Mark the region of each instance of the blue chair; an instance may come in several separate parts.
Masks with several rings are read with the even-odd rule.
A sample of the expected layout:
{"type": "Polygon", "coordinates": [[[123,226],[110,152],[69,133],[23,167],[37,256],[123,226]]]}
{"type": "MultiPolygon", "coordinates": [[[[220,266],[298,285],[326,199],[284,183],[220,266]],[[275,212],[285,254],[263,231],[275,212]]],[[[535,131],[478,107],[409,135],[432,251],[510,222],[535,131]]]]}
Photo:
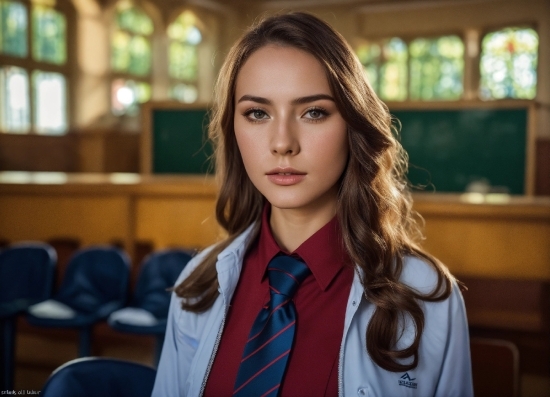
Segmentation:
{"type": "Polygon", "coordinates": [[[64,305],[75,314],[64,318],[58,318],[33,314],[33,306],[28,311],[27,320],[31,325],[43,327],[73,328],[80,329],[78,353],[79,357],[89,356],[91,352],[93,326],[99,321],[106,318],[114,311],[124,306],[126,301],[129,278],[130,261],[126,253],[118,248],[110,247],[91,247],[78,250],[68,263],[66,273],[59,291],[54,296],[51,302],[64,305]]]}
{"type": "Polygon", "coordinates": [[[2,380],[0,384],[0,390],[13,389],[16,320],[18,314],[25,311],[31,305],[49,298],[52,288],[57,257],[56,252],[50,245],[38,242],[27,242],[12,245],[0,252],[0,320],[2,336],[2,380]]]}
{"type": "Polygon", "coordinates": [[[154,368],[142,364],[111,358],[87,357],[73,360],[66,363],[55,370],[47,380],[40,394],[40,397],[150,397],[154,384],[156,373],[154,368]]]}
{"type": "Polygon", "coordinates": [[[180,273],[192,257],[188,251],[181,249],[168,249],[162,251],[158,251],[146,257],[143,262],[138,278],[133,298],[129,307],[120,310],[111,314],[108,320],[109,325],[114,329],[122,332],[146,335],[155,335],[157,339],[156,343],[155,362],[158,363],[165,333],[171,293],[168,288],[173,287],[180,273]],[[141,314],[146,314],[145,323],[141,314]]]}

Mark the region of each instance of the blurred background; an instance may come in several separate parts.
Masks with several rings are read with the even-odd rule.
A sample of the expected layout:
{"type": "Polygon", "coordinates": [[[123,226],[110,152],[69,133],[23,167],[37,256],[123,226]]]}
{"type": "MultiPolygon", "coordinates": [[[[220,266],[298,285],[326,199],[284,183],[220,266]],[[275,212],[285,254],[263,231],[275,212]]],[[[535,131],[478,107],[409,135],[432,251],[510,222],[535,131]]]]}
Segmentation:
{"type": "MultiPolygon", "coordinates": [[[[425,248],[444,262],[470,289],[464,292],[472,340],[476,342],[474,377],[480,395],[550,396],[550,0],[0,0],[0,245],[6,250],[23,241],[40,241],[54,247],[57,256],[54,276],[48,298],[59,292],[74,254],[96,245],[118,248],[128,257],[129,274],[125,305],[130,303],[147,258],[161,250],[178,248],[190,253],[212,244],[221,235],[214,218],[216,187],[208,160],[211,149],[204,136],[215,78],[227,51],[245,29],[261,16],[291,10],[309,11],[327,21],[346,38],[360,59],[371,85],[401,125],[400,138],[410,157],[409,179],[414,186],[415,208],[424,218],[425,248]]],[[[2,350],[14,360],[5,360],[3,369],[16,389],[40,389],[54,368],[82,354],[81,327],[38,326],[23,311],[14,316],[14,337],[2,350]]],[[[112,328],[104,317],[93,323],[89,354],[122,358],[155,366],[157,334],[124,334],[112,328]]]]}

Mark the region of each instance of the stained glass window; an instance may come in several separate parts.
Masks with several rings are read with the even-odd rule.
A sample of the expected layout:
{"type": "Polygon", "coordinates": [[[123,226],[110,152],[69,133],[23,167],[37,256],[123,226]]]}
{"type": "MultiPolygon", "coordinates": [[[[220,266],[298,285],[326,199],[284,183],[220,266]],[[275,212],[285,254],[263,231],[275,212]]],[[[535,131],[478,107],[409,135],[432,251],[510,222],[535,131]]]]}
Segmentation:
{"type": "Polygon", "coordinates": [[[0,130],[16,133],[24,133],[30,131],[30,112],[29,89],[29,82],[28,75],[25,69],[12,66],[5,66],[0,68],[0,130]]]}
{"type": "Polygon", "coordinates": [[[170,94],[171,97],[185,103],[192,103],[196,101],[198,97],[198,92],[197,88],[193,85],[181,83],[172,86],[170,94]]]}
{"type": "Polygon", "coordinates": [[[407,62],[408,56],[406,43],[399,38],[393,38],[379,43],[373,43],[365,44],[357,49],[357,55],[364,66],[367,77],[375,90],[382,99],[387,100],[400,101],[406,99],[407,95],[407,62]]]}
{"type": "Polygon", "coordinates": [[[8,0],[0,0],[0,54],[24,59],[12,61],[19,66],[0,66],[0,131],[12,133],[27,133],[32,131],[37,133],[58,134],[66,133],[68,127],[68,104],[67,95],[68,89],[67,66],[67,20],[63,5],[57,6],[57,0],[30,0],[26,1],[8,0]],[[28,26],[30,16],[31,27],[28,26]],[[48,68],[48,72],[42,70],[48,68]]]}
{"type": "Polygon", "coordinates": [[[168,35],[170,39],[169,52],[169,75],[174,80],[181,80],[173,82],[170,94],[173,98],[177,99],[183,102],[194,102],[198,98],[196,84],[198,77],[198,70],[199,66],[198,57],[198,46],[202,40],[202,35],[197,26],[197,19],[195,15],[188,11],[184,11],[168,26],[168,35]]]}
{"type": "Polygon", "coordinates": [[[32,52],[34,60],[49,62],[57,64],[65,64],[67,55],[66,36],[66,20],[64,15],[60,12],[50,7],[39,5],[34,5],[32,9],[32,22],[33,26],[32,35],[32,52]]]}
{"type": "Polygon", "coordinates": [[[463,91],[464,45],[462,39],[457,36],[444,36],[430,39],[420,38],[414,40],[409,44],[410,64],[409,98],[415,100],[451,100],[460,98],[463,91]]]}
{"type": "Polygon", "coordinates": [[[22,3],[13,1],[6,1],[0,0],[0,53],[13,56],[24,57],[28,55],[27,40],[27,9],[22,3]]]}
{"type": "Polygon", "coordinates": [[[538,50],[539,41],[537,32],[529,28],[518,28],[512,27],[488,34],[483,38],[480,65],[480,97],[484,99],[516,98],[523,99],[533,99],[536,94],[538,50]]]}
{"type": "Polygon", "coordinates": [[[111,64],[114,71],[140,76],[145,76],[150,73],[152,60],[150,35],[153,33],[154,28],[151,18],[140,9],[127,2],[120,2],[116,10],[115,29],[112,37],[111,48],[111,64]]]}
{"type": "Polygon", "coordinates": [[[52,133],[57,134],[65,132],[67,128],[66,99],[66,80],[64,75],[57,73],[34,71],[32,77],[34,105],[34,122],[37,133],[52,133]]]}
{"type": "Polygon", "coordinates": [[[111,100],[112,106],[112,110],[115,115],[120,115],[124,114],[135,115],[138,111],[138,105],[151,99],[151,84],[122,78],[113,81],[112,86],[112,96],[111,100]]]}

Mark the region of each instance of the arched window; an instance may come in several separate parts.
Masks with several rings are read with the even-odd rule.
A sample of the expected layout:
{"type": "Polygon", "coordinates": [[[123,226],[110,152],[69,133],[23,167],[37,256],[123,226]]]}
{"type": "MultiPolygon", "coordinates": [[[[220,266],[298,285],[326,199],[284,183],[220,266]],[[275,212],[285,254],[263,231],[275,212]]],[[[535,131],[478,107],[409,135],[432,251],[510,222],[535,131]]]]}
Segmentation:
{"type": "Polygon", "coordinates": [[[463,92],[464,46],[462,39],[457,36],[443,36],[435,38],[418,38],[407,43],[402,39],[396,37],[362,45],[357,48],[356,52],[365,69],[370,82],[381,99],[390,101],[417,100],[452,100],[461,98],[463,92]]]}
{"type": "Polygon", "coordinates": [[[184,103],[191,103],[196,101],[198,96],[198,88],[199,66],[198,46],[203,40],[202,34],[198,26],[198,19],[191,11],[184,11],[168,26],[168,36],[170,40],[168,54],[169,74],[171,82],[169,96],[184,103]]]}
{"type": "Polygon", "coordinates": [[[111,38],[111,67],[113,76],[111,105],[113,113],[117,115],[128,114],[133,115],[137,113],[139,104],[148,101],[151,97],[151,73],[152,57],[151,38],[154,28],[151,18],[142,10],[129,1],[121,1],[116,5],[114,27],[111,38]]]}
{"type": "Polygon", "coordinates": [[[538,45],[539,41],[537,32],[529,28],[510,27],[498,31],[489,33],[483,37],[480,64],[480,98],[485,99],[515,98],[524,99],[535,99],[536,91],[537,77],[538,45]]]}
{"type": "Polygon", "coordinates": [[[402,39],[396,37],[390,39],[372,43],[366,43],[360,46],[357,50],[357,54],[365,69],[369,81],[382,100],[401,101],[407,99],[407,62],[408,58],[407,45],[402,39]]]}
{"type": "Polygon", "coordinates": [[[67,2],[60,4],[55,0],[28,0],[22,1],[0,0],[0,66],[0,128],[1,132],[22,133],[33,132],[51,134],[64,134],[68,128],[68,96],[67,11],[67,2]]]}
{"type": "Polygon", "coordinates": [[[444,36],[435,38],[419,38],[412,41],[409,46],[410,62],[410,73],[409,98],[413,100],[453,100],[460,99],[463,92],[464,46],[462,39],[457,36],[444,36]]]}

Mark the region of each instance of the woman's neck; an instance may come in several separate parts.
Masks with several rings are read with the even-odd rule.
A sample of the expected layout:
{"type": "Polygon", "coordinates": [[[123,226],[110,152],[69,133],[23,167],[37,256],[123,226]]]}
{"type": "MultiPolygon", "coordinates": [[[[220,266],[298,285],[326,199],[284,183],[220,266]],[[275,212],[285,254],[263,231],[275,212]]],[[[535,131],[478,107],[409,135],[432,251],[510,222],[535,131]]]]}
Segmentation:
{"type": "Polygon", "coordinates": [[[333,205],[315,209],[283,209],[271,206],[270,225],[273,236],[280,248],[290,253],[294,251],[305,241],[330,221],[336,213],[336,201],[333,205]]]}

